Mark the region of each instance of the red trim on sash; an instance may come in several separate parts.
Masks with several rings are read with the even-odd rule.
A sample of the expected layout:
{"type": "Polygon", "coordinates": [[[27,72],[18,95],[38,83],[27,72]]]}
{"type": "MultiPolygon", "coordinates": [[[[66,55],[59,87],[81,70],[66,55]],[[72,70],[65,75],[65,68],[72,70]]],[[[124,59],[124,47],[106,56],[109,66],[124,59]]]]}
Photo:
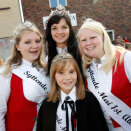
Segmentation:
{"type": "MultiPolygon", "coordinates": [[[[112,81],[112,85],[111,92],[117,97],[125,103],[130,107],[131,107],[131,85],[126,75],[124,65],[124,60],[121,65],[119,62],[120,58],[120,53],[118,52],[116,52],[118,57],[118,60],[116,72],[114,74],[114,68],[113,66],[113,70],[112,74],[113,74],[112,78],[113,76],[112,81]]],[[[114,127],[118,127],[120,126],[117,122],[113,121],[113,123],[114,127]]]]}
{"type": "Polygon", "coordinates": [[[76,128],[76,118],[73,117],[73,123],[75,130],[76,128]]]}
{"type": "Polygon", "coordinates": [[[32,131],[33,127],[34,127],[35,119],[37,115],[37,110],[36,103],[34,102],[28,101],[24,96],[23,90],[23,86],[22,79],[17,76],[14,74],[13,73],[11,80],[11,91],[9,99],[8,104],[7,112],[5,121],[6,125],[6,131],[32,131]]]}
{"type": "Polygon", "coordinates": [[[88,89],[88,84],[86,76],[85,78],[85,82],[84,80],[85,84],[85,89],[89,90],[88,89]]]}

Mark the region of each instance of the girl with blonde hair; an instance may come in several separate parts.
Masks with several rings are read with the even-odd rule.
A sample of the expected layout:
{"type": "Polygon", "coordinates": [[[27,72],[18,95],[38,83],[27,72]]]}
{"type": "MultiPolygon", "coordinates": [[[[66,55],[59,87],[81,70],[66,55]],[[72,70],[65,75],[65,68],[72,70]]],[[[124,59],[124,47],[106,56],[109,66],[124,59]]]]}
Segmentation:
{"type": "Polygon", "coordinates": [[[131,115],[131,67],[130,69],[131,61],[131,52],[128,51],[121,47],[114,46],[111,42],[109,37],[106,31],[104,26],[99,22],[89,18],[85,20],[85,21],[80,28],[78,34],[79,44],[82,55],[83,62],[84,64],[85,74],[87,75],[88,89],[96,96],[100,103],[105,114],[110,131],[123,131],[127,130],[128,131],[131,129],[131,125],[127,119],[127,113],[130,117],[131,115]]]}
{"type": "Polygon", "coordinates": [[[75,60],[71,54],[67,53],[63,53],[55,56],[52,61],[51,65],[50,74],[51,85],[51,89],[46,100],[44,100],[40,108],[38,116],[37,125],[37,131],[77,131],[97,131],[95,130],[104,131],[108,131],[108,128],[101,109],[99,103],[92,93],[85,91],[84,85],[83,82],[79,68],[75,60]]]}
{"type": "Polygon", "coordinates": [[[32,23],[28,21],[26,21],[17,26],[15,31],[11,42],[14,44],[13,51],[11,55],[0,69],[0,103],[0,130],[3,131],[23,131],[27,130],[30,131],[34,130],[35,131],[35,122],[37,117],[37,113],[39,109],[40,104],[46,96],[50,88],[49,79],[46,75],[46,66],[43,60],[44,56],[44,53],[43,38],[40,32],[36,26],[32,23]]]}

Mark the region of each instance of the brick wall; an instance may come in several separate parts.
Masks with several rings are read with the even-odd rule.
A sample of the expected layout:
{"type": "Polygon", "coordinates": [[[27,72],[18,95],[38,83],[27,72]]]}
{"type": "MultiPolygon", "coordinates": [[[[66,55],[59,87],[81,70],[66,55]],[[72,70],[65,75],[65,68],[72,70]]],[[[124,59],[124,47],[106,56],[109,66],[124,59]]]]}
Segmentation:
{"type": "MultiPolygon", "coordinates": [[[[119,35],[126,36],[131,42],[131,2],[128,2],[131,0],[99,0],[98,2],[94,4],[93,1],[94,0],[67,0],[67,8],[70,12],[71,13],[76,13],[78,26],[73,28],[77,31],[81,25],[82,19],[89,17],[101,22],[110,30],[114,30],[115,32],[115,36],[119,34],[119,35]]],[[[24,19],[33,21],[38,27],[41,31],[43,34],[44,32],[43,22],[42,18],[49,15],[51,9],[49,7],[49,0],[21,0],[23,9],[24,19]]]]}

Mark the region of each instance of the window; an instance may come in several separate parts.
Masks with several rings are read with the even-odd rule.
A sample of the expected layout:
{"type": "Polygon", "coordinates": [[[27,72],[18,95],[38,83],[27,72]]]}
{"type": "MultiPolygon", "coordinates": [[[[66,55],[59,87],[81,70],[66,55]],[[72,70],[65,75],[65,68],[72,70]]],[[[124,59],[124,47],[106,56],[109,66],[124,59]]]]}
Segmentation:
{"type": "Polygon", "coordinates": [[[63,6],[67,6],[67,0],[49,0],[50,9],[51,8],[55,8],[59,5],[57,4],[61,4],[63,6]]]}
{"type": "Polygon", "coordinates": [[[115,40],[114,34],[114,30],[106,30],[112,42],[113,41],[115,40]]]}

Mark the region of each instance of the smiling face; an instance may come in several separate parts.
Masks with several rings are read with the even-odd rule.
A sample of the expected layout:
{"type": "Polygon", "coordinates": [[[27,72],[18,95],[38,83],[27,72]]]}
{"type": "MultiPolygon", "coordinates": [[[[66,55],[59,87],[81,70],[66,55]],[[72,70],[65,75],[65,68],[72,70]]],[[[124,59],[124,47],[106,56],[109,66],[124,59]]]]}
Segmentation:
{"type": "Polygon", "coordinates": [[[63,48],[67,45],[67,41],[69,37],[69,27],[64,18],[62,18],[58,24],[53,24],[51,27],[51,32],[52,38],[56,43],[57,47],[62,48],[63,48]]]}
{"type": "Polygon", "coordinates": [[[94,58],[101,58],[104,54],[104,49],[103,36],[92,30],[88,29],[81,29],[79,36],[80,50],[81,48],[82,53],[83,53],[88,56],[94,58]]]}
{"type": "Polygon", "coordinates": [[[68,62],[63,70],[62,70],[58,72],[56,72],[55,77],[57,83],[61,90],[67,94],[69,94],[71,90],[72,90],[75,85],[77,81],[77,73],[75,68],[72,63],[70,63],[68,62]]]}
{"type": "Polygon", "coordinates": [[[24,59],[30,62],[35,62],[39,57],[41,52],[42,44],[40,38],[40,37],[37,33],[30,31],[24,31],[21,38],[20,43],[19,41],[18,45],[16,45],[17,50],[20,51],[21,54],[23,59],[24,59]]]}

